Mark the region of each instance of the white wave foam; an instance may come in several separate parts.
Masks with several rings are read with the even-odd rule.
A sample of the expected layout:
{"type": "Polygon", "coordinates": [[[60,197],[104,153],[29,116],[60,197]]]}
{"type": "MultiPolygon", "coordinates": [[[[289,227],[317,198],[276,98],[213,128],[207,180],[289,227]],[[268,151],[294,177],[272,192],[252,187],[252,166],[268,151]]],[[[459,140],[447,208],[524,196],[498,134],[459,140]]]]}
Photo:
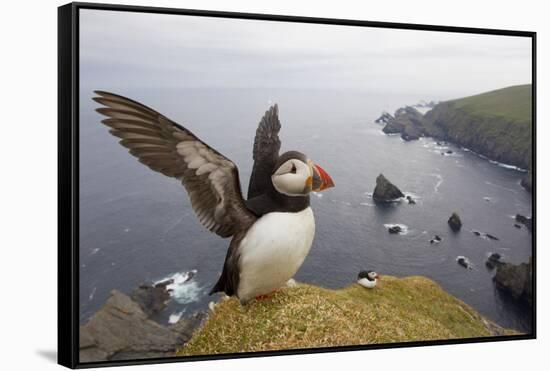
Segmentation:
{"type": "Polygon", "coordinates": [[[322,198],[323,196],[323,194],[315,192],[311,192],[318,198],[322,198]]]}
{"type": "Polygon", "coordinates": [[[98,248],[95,248],[91,251],[90,255],[94,255],[102,249],[98,248]]]}
{"type": "Polygon", "coordinates": [[[184,313],[185,313],[185,309],[181,310],[181,311],[170,314],[168,321],[169,324],[174,324],[178,322],[181,318],[184,313]]]}
{"type": "Polygon", "coordinates": [[[422,197],[421,196],[417,194],[412,192],[404,191],[405,196],[405,200],[407,196],[409,196],[414,200],[422,199],[422,197]]]}
{"type": "Polygon", "coordinates": [[[503,168],[514,170],[521,172],[527,172],[527,170],[516,166],[498,162],[499,161],[489,160],[489,162],[503,168]]]}
{"type": "Polygon", "coordinates": [[[359,204],[363,206],[374,207],[375,205],[370,203],[364,202],[363,202],[359,204]]]}
{"type": "Polygon", "coordinates": [[[170,295],[174,300],[180,304],[186,304],[198,301],[202,293],[203,289],[194,278],[198,270],[192,270],[187,272],[176,272],[154,282],[156,284],[169,280],[174,281],[165,287],[170,291],[170,295]]]}
{"type": "Polygon", "coordinates": [[[433,173],[428,175],[435,177],[437,180],[437,181],[434,187],[434,192],[438,193],[439,188],[443,182],[443,178],[441,174],[433,173]]]}
{"type": "Polygon", "coordinates": [[[97,287],[94,287],[92,290],[92,291],[89,296],[89,301],[93,300],[95,294],[97,290],[97,287]]]}

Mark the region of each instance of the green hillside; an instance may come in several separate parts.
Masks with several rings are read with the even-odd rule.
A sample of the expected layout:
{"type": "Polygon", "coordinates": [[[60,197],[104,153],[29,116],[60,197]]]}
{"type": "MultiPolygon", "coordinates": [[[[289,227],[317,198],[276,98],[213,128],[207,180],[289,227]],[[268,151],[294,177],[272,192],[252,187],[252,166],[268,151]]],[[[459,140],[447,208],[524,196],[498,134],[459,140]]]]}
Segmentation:
{"type": "Polygon", "coordinates": [[[501,117],[507,120],[521,124],[531,124],[532,104],[532,85],[528,84],[504,88],[464,98],[458,99],[452,101],[456,108],[465,110],[475,116],[490,116],[501,117]]]}
{"type": "Polygon", "coordinates": [[[531,113],[532,101],[531,90],[532,86],[530,84],[509,87],[473,96],[440,103],[425,115],[425,120],[423,125],[426,135],[458,144],[488,157],[493,160],[527,169],[531,168],[532,142],[532,120],[531,113]]]}

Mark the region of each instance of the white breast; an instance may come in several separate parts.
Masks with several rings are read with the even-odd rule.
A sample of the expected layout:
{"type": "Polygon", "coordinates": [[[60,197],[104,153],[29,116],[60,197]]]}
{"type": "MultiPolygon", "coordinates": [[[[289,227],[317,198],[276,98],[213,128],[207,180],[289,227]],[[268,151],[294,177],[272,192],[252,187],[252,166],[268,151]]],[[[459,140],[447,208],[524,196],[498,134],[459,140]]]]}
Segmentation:
{"type": "Polygon", "coordinates": [[[267,294],[282,286],[295,275],[309,252],[313,241],[315,230],[315,223],[312,210],[308,207],[304,210],[296,213],[288,212],[277,212],[269,213],[261,217],[250,229],[240,245],[240,279],[237,294],[241,301],[245,302],[259,295],[267,294]]]}
{"type": "Polygon", "coordinates": [[[366,278],[362,278],[357,281],[357,283],[366,288],[374,288],[376,285],[377,281],[376,279],[372,281],[371,281],[366,278]]]}

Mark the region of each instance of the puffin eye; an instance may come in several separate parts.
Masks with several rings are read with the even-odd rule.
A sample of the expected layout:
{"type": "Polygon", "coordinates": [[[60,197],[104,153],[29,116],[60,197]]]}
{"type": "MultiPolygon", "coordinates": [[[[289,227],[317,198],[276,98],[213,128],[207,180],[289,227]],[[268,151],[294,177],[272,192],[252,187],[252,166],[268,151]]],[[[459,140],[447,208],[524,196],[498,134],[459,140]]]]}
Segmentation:
{"type": "Polygon", "coordinates": [[[293,163],[292,162],[292,167],[290,171],[290,173],[295,174],[296,174],[297,169],[296,168],[295,164],[293,163]]]}

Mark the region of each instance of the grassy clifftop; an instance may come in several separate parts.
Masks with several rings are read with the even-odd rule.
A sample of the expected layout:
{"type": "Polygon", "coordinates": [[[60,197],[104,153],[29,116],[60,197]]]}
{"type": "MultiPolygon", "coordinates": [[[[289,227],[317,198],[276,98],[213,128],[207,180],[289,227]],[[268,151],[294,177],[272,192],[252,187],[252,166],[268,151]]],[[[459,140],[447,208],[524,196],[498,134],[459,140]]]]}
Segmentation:
{"type": "Polygon", "coordinates": [[[424,128],[427,135],[452,142],[471,149],[494,160],[528,169],[531,167],[532,142],[532,121],[531,110],[532,104],[531,85],[519,85],[505,88],[473,96],[440,103],[425,115],[424,128]]]}
{"type": "Polygon", "coordinates": [[[423,277],[397,278],[385,275],[376,288],[370,290],[354,284],[342,289],[332,290],[305,284],[292,288],[286,288],[267,300],[253,301],[243,308],[234,297],[220,302],[203,327],[196,332],[190,342],[179,351],[178,355],[212,354],[366,344],[477,337],[515,333],[504,329],[485,319],[469,306],[444,291],[435,282],[423,277]]]}
{"type": "Polygon", "coordinates": [[[532,94],[532,86],[529,84],[523,85],[513,86],[484,93],[464,98],[458,99],[452,101],[457,109],[463,109],[475,116],[492,116],[501,117],[513,122],[520,124],[530,124],[532,108],[531,104],[532,94]]]}

